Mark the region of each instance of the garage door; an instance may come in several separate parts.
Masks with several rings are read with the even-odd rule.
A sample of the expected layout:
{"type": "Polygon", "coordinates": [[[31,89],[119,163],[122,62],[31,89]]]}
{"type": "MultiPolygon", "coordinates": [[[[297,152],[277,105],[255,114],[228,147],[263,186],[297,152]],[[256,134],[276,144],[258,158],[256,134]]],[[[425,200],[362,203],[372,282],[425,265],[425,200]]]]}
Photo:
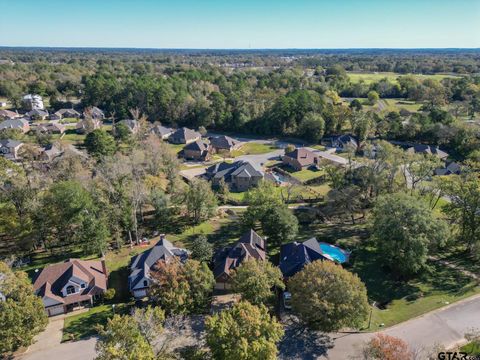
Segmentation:
{"type": "Polygon", "coordinates": [[[135,290],[134,293],[134,297],[137,298],[142,298],[146,296],[147,296],[147,294],[146,290],[135,290]]]}
{"type": "Polygon", "coordinates": [[[47,309],[47,312],[48,316],[53,316],[61,314],[65,313],[64,312],[64,307],[62,306],[57,306],[55,307],[51,307],[47,309]]]}

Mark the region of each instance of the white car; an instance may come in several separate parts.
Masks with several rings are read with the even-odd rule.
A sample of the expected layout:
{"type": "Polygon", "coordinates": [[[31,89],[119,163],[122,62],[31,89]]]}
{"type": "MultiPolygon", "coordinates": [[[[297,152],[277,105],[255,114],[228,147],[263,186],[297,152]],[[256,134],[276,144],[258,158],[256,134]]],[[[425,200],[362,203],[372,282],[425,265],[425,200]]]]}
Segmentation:
{"type": "Polygon", "coordinates": [[[283,295],[283,305],[286,310],[291,310],[291,293],[287,292],[284,292],[283,295]]]}

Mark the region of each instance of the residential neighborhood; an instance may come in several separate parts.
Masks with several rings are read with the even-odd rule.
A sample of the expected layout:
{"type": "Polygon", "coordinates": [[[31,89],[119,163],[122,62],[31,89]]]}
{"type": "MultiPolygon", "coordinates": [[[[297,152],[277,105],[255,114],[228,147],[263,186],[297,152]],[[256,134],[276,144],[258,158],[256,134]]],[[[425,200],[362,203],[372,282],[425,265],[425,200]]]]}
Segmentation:
{"type": "Polygon", "coordinates": [[[61,2],[24,0],[3,3],[0,42],[0,359],[23,360],[315,360],[396,360],[475,359],[480,357],[480,63],[478,6],[471,1],[457,2],[422,0],[411,6],[398,2],[265,2],[147,2],[61,2]],[[405,24],[416,12],[422,17],[405,24]]]}

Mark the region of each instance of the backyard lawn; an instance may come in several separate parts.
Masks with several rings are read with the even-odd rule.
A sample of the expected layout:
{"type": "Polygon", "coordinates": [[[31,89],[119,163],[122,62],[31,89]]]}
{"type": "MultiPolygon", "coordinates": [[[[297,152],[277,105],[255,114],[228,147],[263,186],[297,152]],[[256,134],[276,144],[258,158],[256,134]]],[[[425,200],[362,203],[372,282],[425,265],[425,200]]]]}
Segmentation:
{"type": "Polygon", "coordinates": [[[291,175],[297,179],[303,182],[305,182],[319,177],[325,175],[325,171],[321,170],[316,170],[304,169],[300,171],[291,172],[290,176],[291,175]]]}
{"type": "Polygon", "coordinates": [[[246,155],[261,154],[272,152],[278,148],[271,144],[267,144],[252,142],[248,142],[243,145],[240,149],[232,151],[231,154],[232,157],[237,157],[242,155],[246,155]]]}

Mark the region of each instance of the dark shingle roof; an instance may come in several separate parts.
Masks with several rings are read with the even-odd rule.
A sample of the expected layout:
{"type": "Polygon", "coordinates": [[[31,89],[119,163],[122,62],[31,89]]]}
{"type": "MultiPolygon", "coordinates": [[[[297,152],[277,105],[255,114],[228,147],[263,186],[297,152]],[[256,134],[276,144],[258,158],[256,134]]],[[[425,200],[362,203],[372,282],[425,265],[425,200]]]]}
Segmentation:
{"type": "Polygon", "coordinates": [[[291,152],[285,154],[286,157],[288,157],[292,158],[296,160],[303,166],[307,166],[312,164],[315,163],[316,156],[313,152],[307,149],[303,148],[297,148],[291,152]]]}
{"type": "Polygon", "coordinates": [[[184,148],[184,150],[198,151],[200,152],[207,151],[209,147],[209,145],[207,142],[200,140],[196,140],[196,141],[186,145],[184,148]]]}
{"type": "Polygon", "coordinates": [[[213,165],[206,170],[207,176],[218,179],[223,178],[228,181],[230,176],[253,177],[263,177],[263,173],[260,171],[254,168],[254,166],[248,162],[239,160],[233,163],[228,163],[224,162],[213,165]]]}
{"type": "Polygon", "coordinates": [[[215,278],[225,275],[229,276],[230,272],[236,268],[245,260],[251,259],[262,260],[266,260],[266,255],[265,240],[257,234],[254,230],[250,229],[230,248],[225,249],[216,256],[215,263],[213,271],[215,278]]]}
{"type": "Polygon", "coordinates": [[[164,238],[161,238],[155,246],[148,250],[135,256],[131,260],[129,282],[130,289],[133,289],[142,278],[149,276],[150,269],[160,260],[167,261],[175,257],[183,262],[187,260],[188,256],[187,250],[175,247],[171,242],[164,238]]]}
{"type": "Polygon", "coordinates": [[[240,143],[236,140],[230,137],[223,135],[220,136],[213,137],[209,140],[211,140],[211,144],[214,148],[223,149],[230,149],[240,143]]]}
{"type": "Polygon", "coordinates": [[[191,129],[184,127],[181,128],[176,130],[171,136],[171,138],[178,139],[182,139],[186,141],[201,137],[201,134],[191,129]]]}

